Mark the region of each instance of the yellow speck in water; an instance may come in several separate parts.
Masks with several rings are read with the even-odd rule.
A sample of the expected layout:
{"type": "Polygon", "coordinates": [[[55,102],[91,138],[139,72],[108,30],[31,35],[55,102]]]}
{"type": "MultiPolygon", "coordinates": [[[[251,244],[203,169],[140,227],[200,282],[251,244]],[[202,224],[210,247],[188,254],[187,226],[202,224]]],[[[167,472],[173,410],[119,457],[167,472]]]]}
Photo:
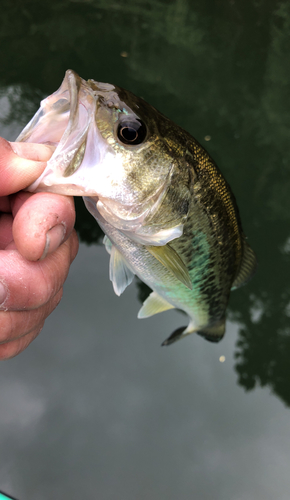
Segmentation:
{"type": "Polygon", "coordinates": [[[221,363],[225,362],[225,358],[226,359],[224,355],[220,356],[219,360],[221,363]]]}
{"type": "Polygon", "coordinates": [[[125,51],[123,51],[120,53],[121,57],[125,58],[128,57],[128,53],[125,51]]]}
{"type": "Polygon", "coordinates": [[[209,135],[207,135],[203,138],[207,141],[210,141],[211,140],[211,136],[209,135]]]}

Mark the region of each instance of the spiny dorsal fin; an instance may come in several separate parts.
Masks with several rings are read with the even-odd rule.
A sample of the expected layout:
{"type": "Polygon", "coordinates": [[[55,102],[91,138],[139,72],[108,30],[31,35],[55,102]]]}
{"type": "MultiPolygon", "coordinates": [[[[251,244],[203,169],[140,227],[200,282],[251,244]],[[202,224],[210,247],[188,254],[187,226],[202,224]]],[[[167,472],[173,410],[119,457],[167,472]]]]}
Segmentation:
{"type": "Polygon", "coordinates": [[[120,253],[113,244],[111,248],[111,253],[109,269],[109,277],[112,282],[115,293],[120,296],[126,288],[132,281],[134,277],[134,273],[128,268],[126,263],[124,259],[120,253]]]}
{"type": "Polygon", "coordinates": [[[168,244],[162,246],[146,246],[146,249],[164,266],[180,281],[184,284],[187,288],[192,289],[192,285],[188,271],[184,263],[181,258],[173,248],[168,244]]]}
{"type": "Polygon", "coordinates": [[[153,291],[149,296],[144,302],[141,308],[138,313],[138,318],[146,318],[161,312],[174,308],[174,306],[170,304],[163,298],[153,291]]]}
{"type": "Polygon", "coordinates": [[[255,273],[257,266],[257,262],[256,257],[254,252],[246,241],[245,239],[243,243],[244,245],[243,256],[239,272],[236,278],[233,283],[231,290],[236,289],[245,284],[250,280],[255,273]]]}

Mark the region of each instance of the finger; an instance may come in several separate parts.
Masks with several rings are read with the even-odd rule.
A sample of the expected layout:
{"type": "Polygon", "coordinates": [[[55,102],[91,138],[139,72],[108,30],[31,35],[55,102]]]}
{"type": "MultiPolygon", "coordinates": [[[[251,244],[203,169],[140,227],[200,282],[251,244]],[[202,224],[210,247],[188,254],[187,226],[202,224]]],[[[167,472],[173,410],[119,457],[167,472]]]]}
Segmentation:
{"type": "Polygon", "coordinates": [[[29,334],[31,332],[36,328],[43,324],[48,315],[52,312],[59,303],[62,297],[62,293],[63,289],[61,288],[57,294],[47,303],[37,309],[25,311],[0,311],[0,345],[4,343],[10,342],[18,339],[25,335],[29,334]]]}
{"type": "Polygon", "coordinates": [[[5,311],[0,312],[0,323],[1,327],[0,332],[0,345],[17,340],[26,335],[29,334],[36,329],[42,326],[47,317],[56,307],[59,303],[62,297],[62,288],[48,303],[35,310],[27,311],[5,311]]]}
{"type": "Polygon", "coordinates": [[[13,219],[12,215],[4,213],[5,214],[0,214],[0,249],[3,250],[13,241],[12,227],[13,219]]]}
{"type": "Polygon", "coordinates": [[[41,261],[37,262],[30,262],[23,258],[17,250],[0,250],[0,310],[16,310],[14,311],[35,309],[45,304],[60,290],[67,276],[70,264],[74,256],[75,250],[75,242],[76,236],[74,231],[71,237],[54,252],[41,261]]]}
{"type": "Polygon", "coordinates": [[[10,197],[8,196],[2,196],[4,197],[0,197],[0,212],[4,212],[9,213],[11,212],[10,197]]]}
{"type": "Polygon", "coordinates": [[[0,323],[1,327],[0,332],[0,360],[7,359],[15,356],[25,349],[40,332],[44,324],[46,318],[56,307],[59,303],[62,297],[62,288],[51,301],[38,309],[31,311],[0,312],[0,323]]]}
{"type": "Polygon", "coordinates": [[[70,262],[71,264],[76,257],[79,249],[79,240],[77,234],[75,230],[74,229],[69,239],[70,247],[70,256],[71,260],[70,262]]]}
{"type": "Polygon", "coordinates": [[[55,150],[54,146],[33,143],[15,142],[10,142],[12,149],[19,157],[36,161],[47,162],[50,158],[55,150]]]}
{"type": "Polygon", "coordinates": [[[10,359],[16,356],[26,349],[30,343],[34,340],[41,331],[43,327],[44,321],[43,324],[37,327],[30,333],[16,340],[2,344],[0,346],[0,361],[10,359]]]}
{"type": "Polygon", "coordinates": [[[40,176],[46,165],[46,161],[37,161],[21,158],[14,152],[9,142],[2,138],[0,138],[0,175],[1,179],[0,190],[0,196],[5,196],[19,191],[26,188],[40,176]]]}
{"type": "Polygon", "coordinates": [[[38,193],[33,195],[23,192],[16,195],[11,202],[12,212],[14,216],[13,231],[13,238],[17,248],[21,254],[28,260],[35,261],[45,257],[48,254],[55,251],[69,236],[72,232],[75,221],[75,211],[73,198],[50,193],[38,193]]]}

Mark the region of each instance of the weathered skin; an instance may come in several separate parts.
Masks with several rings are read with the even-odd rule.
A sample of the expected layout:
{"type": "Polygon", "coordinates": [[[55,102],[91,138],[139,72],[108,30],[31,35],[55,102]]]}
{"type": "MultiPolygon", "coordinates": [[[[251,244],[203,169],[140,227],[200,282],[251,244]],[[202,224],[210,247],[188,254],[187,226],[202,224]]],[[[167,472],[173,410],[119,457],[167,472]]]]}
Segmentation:
{"type": "Polygon", "coordinates": [[[225,312],[231,290],[246,282],[254,272],[256,263],[254,254],[245,241],[235,200],[229,186],[213,161],[195,139],[144,101],[123,89],[91,80],[86,82],[69,70],[61,88],[42,103],[43,111],[31,121],[17,139],[23,141],[49,143],[57,147],[43,174],[31,187],[32,191],[47,191],[84,196],[87,207],[97,220],[109,239],[107,246],[111,254],[110,272],[116,293],[120,294],[131,281],[134,273],[158,294],[147,300],[138,317],[145,317],[173,306],[185,311],[191,317],[188,328],[178,329],[164,344],[169,344],[194,331],[213,341],[219,340],[224,334],[225,312]],[[121,133],[126,135],[137,124],[140,144],[124,143],[121,133]],[[153,309],[161,296],[165,299],[164,304],[153,309]],[[157,246],[161,252],[161,262],[155,251],[157,246]],[[177,260],[177,271],[170,259],[177,260]],[[161,264],[164,253],[167,262],[161,264]]]}

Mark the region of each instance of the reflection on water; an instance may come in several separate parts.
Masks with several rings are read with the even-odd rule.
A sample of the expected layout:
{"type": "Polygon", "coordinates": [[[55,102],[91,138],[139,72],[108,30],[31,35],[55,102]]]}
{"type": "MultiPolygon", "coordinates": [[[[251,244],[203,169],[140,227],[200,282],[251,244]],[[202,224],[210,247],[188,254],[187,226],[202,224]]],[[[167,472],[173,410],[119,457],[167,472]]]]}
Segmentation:
{"type": "MultiPolygon", "coordinates": [[[[69,309],[73,294],[88,277],[78,266],[78,278],[74,274],[64,302],[48,322],[58,347],[59,375],[63,372],[64,382],[59,391],[59,398],[68,398],[67,414],[59,414],[56,401],[49,411],[58,422],[56,440],[62,436],[67,467],[64,473],[68,485],[71,481],[70,456],[89,452],[94,460],[99,460],[99,468],[108,482],[112,463],[118,482],[123,472],[128,481],[133,470],[132,494],[126,490],[128,498],[155,498],[146,487],[146,473],[152,454],[156,453],[159,465],[168,455],[169,464],[161,473],[163,482],[171,487],[156,489],[156,498],[177,498],[182,484],[185,499],[192,496],[191,473],[197,482],[196,498],[227,498],[287,498],[267,484],[267,488],[256,484],[241,456],[263,457],[262,475],[283,474],[287,451],[280,442],[278,456],[279,472],[270,461],[270,450],[280,439],[261,418],[264,411],[283,427],[284,419],[274,405],[275,398],[266,404],[267,389],[259,390],[258,386],[268,386],[286,405],[290,404],[289,367],[290,339],[290,256],[289,247],[290,191],[289,94],[290,4],[286,2],[203,1],[191,2],[184,0],[166,1],[100,0],[41,2],[4,0],[0,23],[0,105],[0,134],[12,140],[38,107],[41,98],[52,93],[59,85],[67,68],[71,67],[84,77],[118,84],[141,96],[187,130],[202,143],[217,162],[236,195],[245,231],[258,256],[259,266],[256,276],[248,285],[232,294],[229,309],[230,326],[218,352],[198,339],[192,339],[183,347],[167,348],[168,361],[159,359],[159,352],[152,352],[163,338],[168,324],[180,320],[179,313],[168,312],[156,319],[161,339],[144,351],[149,358],[154,357],[150,390],[140,382],[144,373],[150,373],[150,363],[137,357],[144,369],[139,372],[132,356],[123,348],[122,337],[128,335],[133,353],[137,340],[151,334],[141,321],[131,325],[131,319],[138,310],[127,303],[137,291],[131,286],[124,298],[110,300],[109,306],[119,318],[102,319],[101,330],[107,332],[108,324],[118,339],[105,348],[105,340],[100,337],[95,345],[95,332],[87,318],[91,309],[97,310],[98,302],[88,297],[88,308],[82,308],[83,321],[77,323],[76,311],[69,309]],[[100,449],[105,450],[102,460],[86,442],[87,436],[84,430],[72,437],[62,418],[71,425],[79,419],[93,433],[95,429],[93,402],[106,397],[107,390],[111,399],[104,410],[100,408],[97,421],[101,429],[108,423],[106,436],[100,436],[100,449]],[[126,414],[126,389],[118,395],[113,390],[114,376],[105,370],[110,357],[131,390],[126,414]],[[227,385],[232,369],[227,362],[234,350],[238,383],[248,391],[256,387],[254,392],[243,395],[227,385]],[[230,464],[234,456],[236,460],[231,486],[223,490],[220,481],[223,463],[230,464]],[[83,346],[81,352],[76,336],[69,340],[75,322],[82,331],[88,329],[91,347],[83,346]],[[70,379],[83,387],[83,414],[75,416],[78,406],[71,393],[70,379]],[[255,404],[260,417],[251,416],[254,437],[245,443],[243,434],[250,409],[255,404]],[[173,388],[176,400],[174,422],[168,420],[171,410],[170,402],[159,400],[173,388]],[[239,488],[242,468],[252,487],[248,496],[246,486],[239,488]],[[213,446],[214,430],[224,418],[228,429],[219,428],[219,438],[213,446]],[[128,319],[128,330],[118,331],[123,311],[128,319]],[[179,396],[179,371],[183,374],[190,370],[192,366],[179,396]],[[145,466],[141,471],[134,464],[135,452],[138,464],[144,454],[145,466]],[[182,413],[188,401],[195,406],[194,418],[189,409],[182,413]],[[70,354],[61,346],[62,338],[71,344],[70,354]],[[124,460],[125,447],[130,456],[118,470],[118,460],[124,460]],[[100,367],[94,382],[94,355],[100,367]],[[179,486],[170,477],[176,469],[179,475],[179,486]],[[227,390],[231,395],[234,409],[228,409],[227,390]],[[220,379],[220,367],[227,367],[227,376],[220,379]],[[143,497],[137,487],[138,477],[145,490],[143,497]],[[209,476],[220,489],[210,489],[209,476]],[[87,366],[84,377],[78,363],[87,366]],[[122,413],[119,419],[113,416],[119,407],[122,413]],[[194,444],[187,444],[190,435],[195,436],[194,444]],[[160,428],[153,418],[159,412],[160,428]],[[118,444],[113,454],[113,434],[118,444]],[[226,358],[225,364],[217,361],[223,354],[226,358]],[[218,394],[222,399],[224,414],[219,405],[218,394]],[[110,378],[107,386],[101,376],[110,378]],[[215,408],[207,406],[211,398],[215,408]],[[267,433],[272,437],[264,444],[267,433]],[[120,57],[125,50],[129,57],[120,57]],[[206,471],[205,477],[198,471],[206,471]]],[[[22,444],[18,467],[25,461],[27,441],[32,440],[34,458],[40,442],[44,442],[49,467],[53,466],[50,460],[49,427],[40,415],[51,403],[58,381],[44,382],[49,395],[38,394],[39,387],[21,389],[12,376],[18,362],[28,378],[29,350],[7,367],[12,391],[32,404],[23,407],[23,420],[33,408],[28,435],[18,427],[19,435],[14,436],[12,426],[5,439],[12,440],[11,457],[18,438],[22,444]]],[[[100,242],[100,232],[94,220],[77,199],[77,230],[83,242],[100,242]]],[[[41,350],[40,345],[44,341],[47,354],[45,366],[49,367],[54,348],[51,338],[43,336],[36,341],[36,356],[41,350]]],[[[71,463],[88,481],[96,473],[93,464],[85,471],[79,462],[71,463]]],[[[53,495],[48,479],[37,469],[36,474],[40,484],[43,480],[53,495]]],[[[107,268],[103,283],[95,286],[110,287],[107,268]]],[[[41,372],[42,368],[34,357],[30,365],[41,372]]],[[[6,468],[7,485],[0,486],[9,490],[9,459],[6,468]]],[[[15,412],[8,404],[3,417],[15,412]]],[[[139,284],[140,296],[149,293],[139,284]]],[[[106,498],[112,498],[113,485],[106,498]]],[[[29,462],[23,467],[28,474],[29,462]]]]}
{"type": "MultiPolygon", "coordinates": [[[[1,111],[2,135],[14,139],[11,128],[27,122],[37,107],[40,99],[58,87],[65,69],[71,66],[85,78],[90,77],[123,85],[138,93],[188,130],[204,144],[218,163],[233,189],[239,204],[245,229],[259,258],[259,273],[250,285],[232,295],[230,307],[242,326],[237,347],[237,369],[240,383],[247,389],[253,388],[256,383],[268,384],[289,404],[290,398],[283,358],[288,349],[289,327],[288,305],[290,300],[289,270],[289,255],[281,249],[289,236],[287,232],[290,211],[289,140],[289,73],[288,68],[290,7],[287,2],[269,7],[265,2],[253,7],[238,1],[234,6],[224,1],[223,9],[217,9],[212,16],[208,16],[202,2],[197,2],[194,10],[186,0],[180,0],[169,3],[151,1],[138,3],[130,1],[116,3],[111,1],[60,2],[57,11],[47,2],[45,21],[35,2],[29,3],[29,10],[19,9],[16,25],[9,31],[16,13],[9,2],[0,23],[2,73],[1,78],[1,111]],[[95,53],[95,47],[106,47],[106,57],[95,53]],[[211,142],[204,141],[204,137],[210,133],[211,142]],[[125,50],[128,57],[120,57],[120,53],[125,50]],[[122,22],[126,22],[127,30],[123,29],[122,22]]],[[[77,230],[82,240],[91,243],[99,240],[101,232],[78,199],[77,230]]]]}
{"type": "Polygon", "coordinates": [[[0,466],[1,487],[21,500],[48,500],[53,497],[78,500],[80,493],[89,498],[114,499],[130,500],[210,498],[235,500],[251,498],[262,500],[276,498],[286,500],[290,485],[288,472],[289,418],[276,398],[269,398],[268,391],[259,389],[247,394],[235,385],[233,352],[239,325],[230,320],[224,341],[214,346],[198,337],[178,342],[173,349],[159,347],[166,333],[181,324],[179,314],[171,310],[144,321],[137,320],[138,303],[134,286],[128,287],[126,296],[115,296],[108,278],[108,256],[101,246],[82,247],[79,256],[72,267],[61,306],[48,320],[44,332],[21,356],[3,364],[1,393],[0,436],[1,455],[0,466]],[[226,357],[224,364],[219,361],[221,355],[226,357]]]}

